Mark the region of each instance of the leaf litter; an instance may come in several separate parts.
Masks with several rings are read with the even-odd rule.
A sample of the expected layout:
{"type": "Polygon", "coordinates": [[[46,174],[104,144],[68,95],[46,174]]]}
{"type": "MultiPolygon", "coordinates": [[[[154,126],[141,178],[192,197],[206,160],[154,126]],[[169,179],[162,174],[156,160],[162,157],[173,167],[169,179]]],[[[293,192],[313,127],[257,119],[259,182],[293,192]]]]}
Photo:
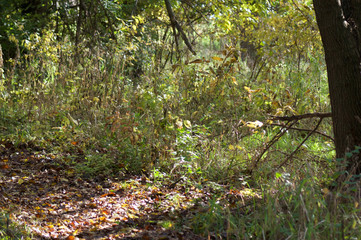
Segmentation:
{"type": "Polygon", "coordinates": [[[201,189],[181,184],[157,184],[146,177],[131,176],[121,179],[90,180],[79,177],[70,166],[58,160],[63,156],[46,153],[44,150],[35,149],[16,149],[10,144],[6,149],[0,149],[0,207],[3,212],[9,212],[12,221],[27,227],[33,235],[34,239],[146,239],[206,239],[201,236],[194,234],[188,224],[178,224],[185,221],[196,211],[200,211],[200,205],[206,206],[211,197],[211,190],[201,189]]]}

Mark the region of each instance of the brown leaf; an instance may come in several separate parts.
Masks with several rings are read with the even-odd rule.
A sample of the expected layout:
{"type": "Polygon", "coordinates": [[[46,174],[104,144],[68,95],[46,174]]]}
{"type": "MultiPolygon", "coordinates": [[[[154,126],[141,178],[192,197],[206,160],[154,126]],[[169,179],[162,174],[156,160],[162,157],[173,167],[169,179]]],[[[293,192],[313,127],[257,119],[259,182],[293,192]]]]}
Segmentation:
{"type": "Polygon", "coordinates": [[[2,169],[9,169],[10,168],[9,165],[5,164],[1,164],[0,167],[2,169]]]}
{"type": "Polygon", "coordinates": [[[194,60],[188,63],[201,63],[204,61],[201,59],[197,59],[195,60],[194,60]]]}

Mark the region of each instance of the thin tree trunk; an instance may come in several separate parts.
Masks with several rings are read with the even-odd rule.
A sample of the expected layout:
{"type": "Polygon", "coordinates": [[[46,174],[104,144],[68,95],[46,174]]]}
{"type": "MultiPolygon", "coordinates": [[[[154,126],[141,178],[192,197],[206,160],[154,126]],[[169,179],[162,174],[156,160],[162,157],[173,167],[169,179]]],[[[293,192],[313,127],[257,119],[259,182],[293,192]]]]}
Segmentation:
{"type": "Polygon", "coordinates": [[[77,47],[80,41],[81,30],[81,28],[83,24],[83,18],[84,4],[83,0],[79,0],[79,6],[77,22],[76,27],[76,31],[75,44],[77,47]]]}

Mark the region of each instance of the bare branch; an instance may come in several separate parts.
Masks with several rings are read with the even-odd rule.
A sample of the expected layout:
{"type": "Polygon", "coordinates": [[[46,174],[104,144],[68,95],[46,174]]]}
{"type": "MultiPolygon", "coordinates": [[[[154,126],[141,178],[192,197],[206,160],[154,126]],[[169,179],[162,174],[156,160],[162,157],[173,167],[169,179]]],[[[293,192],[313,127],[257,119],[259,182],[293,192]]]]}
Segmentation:
{"type": "Polygon", "coordinates": [[[294,155],[308,139],[318,128],[320,125],[323,119],[324,118],[320,118],[320,119],[315,128],[310,132],[308,134],[304,139],[290,155],[280,164],[275,168],[273,169],[272,173],[273,173],[280,168],[286,164],[294,155]]]}
{"type": "Polygon", "coordinates": [[[308,113],[306,114],[290,116],[271,116],[272,118],[271,120],[291,121],[295,120],[299,121],[298,120],[310,118],[323,118],[332,117],[332,114],[330,113],[308,113]]]}
{"type": "Polygon", "coordinates": [[[283,127],[285,128],[280,129],[280,130],[271,140],[268,144],[263,150],[257,157],[254,161],[254,164],[251,170],[251,174],[254,169],[257,169],[259,161],[260,161],[265,153],[281,138],[293,125],[297,123],[297,121],[293,120],[295,121],[292,121],[288,122],[286,126],[283,127]]]}
{"type": "Polygon", "coordinates": [[[193,49],[191,44],[188,39],[182,28],[179,24],[175,17],[175,16],[170,3],[169,0],[165,0],[165,2],[167,10],[173,29],[176,28],[180,34],[183,40],[188,48],[193,54],[194,55],[196,55],[196,53],[193,49]]]}
{"type": "MultiPolygon", "coordinates": [[[[317,130],[323,119],[327,117],[331,117],[331,113],[308,113],[308,114],[289,116],[279,117],[281,116],[270,116],[273,117],[271,120],[277,120],[286,121],[288,122],[284,125],[276,124],[281,127],[282,127],[280,131],[276,134],[255,160],[253,168],[252,167],[251,172],[255,169],[257,168],[259,162],[263,156],[270,148],[273,145],[282,137],[287,130],[293,129],[297,130],[306,131],[310,132],[308,134],[299,146],[291,153],[287,159],[280,164],[275,170],[279,169],[281,167],[290,159],[294,156],[294,155],[304,143],[313,133],[317,133],[321,135],[329,138],[333,140],[334,142],[334,139],[318,131],[317,130]],[[317,125],[313,130],[295,128],[292,126],[300,120],[304,119],[308,119],[309,118],[319,118],[319,121],[317,125]]],[[[275,124],[270,124],[273,125],[277,125],[275,124]]]]}
{"type": "MultiPolygon", "coordinates": [[[[315,133],[327,138],[328,138],[334,142],[335,141],[334,138],[326,134],[319,131],[315,131],[314,130],[301,128],[292,127],[287,129],[291,130],[302,131],[308,132],[314,131],[314,134],[315,133]]],[[[283,124],[275,124],[273,123],[269,125],[273,126],[277,126],[281,127],[286,128],[287,126],[283,124]]]]}

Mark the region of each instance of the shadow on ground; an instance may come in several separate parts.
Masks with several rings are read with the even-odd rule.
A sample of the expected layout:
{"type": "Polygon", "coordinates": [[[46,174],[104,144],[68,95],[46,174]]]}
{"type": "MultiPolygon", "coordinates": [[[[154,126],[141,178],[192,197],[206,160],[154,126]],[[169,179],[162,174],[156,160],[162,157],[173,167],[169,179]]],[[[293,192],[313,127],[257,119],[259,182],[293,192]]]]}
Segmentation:
{"type": "Polygon", "coordinates": [[[10,213],[11,221],[21,224],[26,225],[33,235],[32,239],[171,239],[205,239],[192,232],[187,219],[197,208],[196,202],[207,202],[208,196],[203,191],[180,184],[173,187],[158,183],[156,184],[145,177],[126,176],[121,179],[114,179],[92,180],[79,177],[71,167],[61,161],[58,156],[50,154],[39,148],[15,148],[9,143],[4,143],[0,153],[0,166],[1,170],[0,183],[0,204],[2,211],[10,213]]]}

